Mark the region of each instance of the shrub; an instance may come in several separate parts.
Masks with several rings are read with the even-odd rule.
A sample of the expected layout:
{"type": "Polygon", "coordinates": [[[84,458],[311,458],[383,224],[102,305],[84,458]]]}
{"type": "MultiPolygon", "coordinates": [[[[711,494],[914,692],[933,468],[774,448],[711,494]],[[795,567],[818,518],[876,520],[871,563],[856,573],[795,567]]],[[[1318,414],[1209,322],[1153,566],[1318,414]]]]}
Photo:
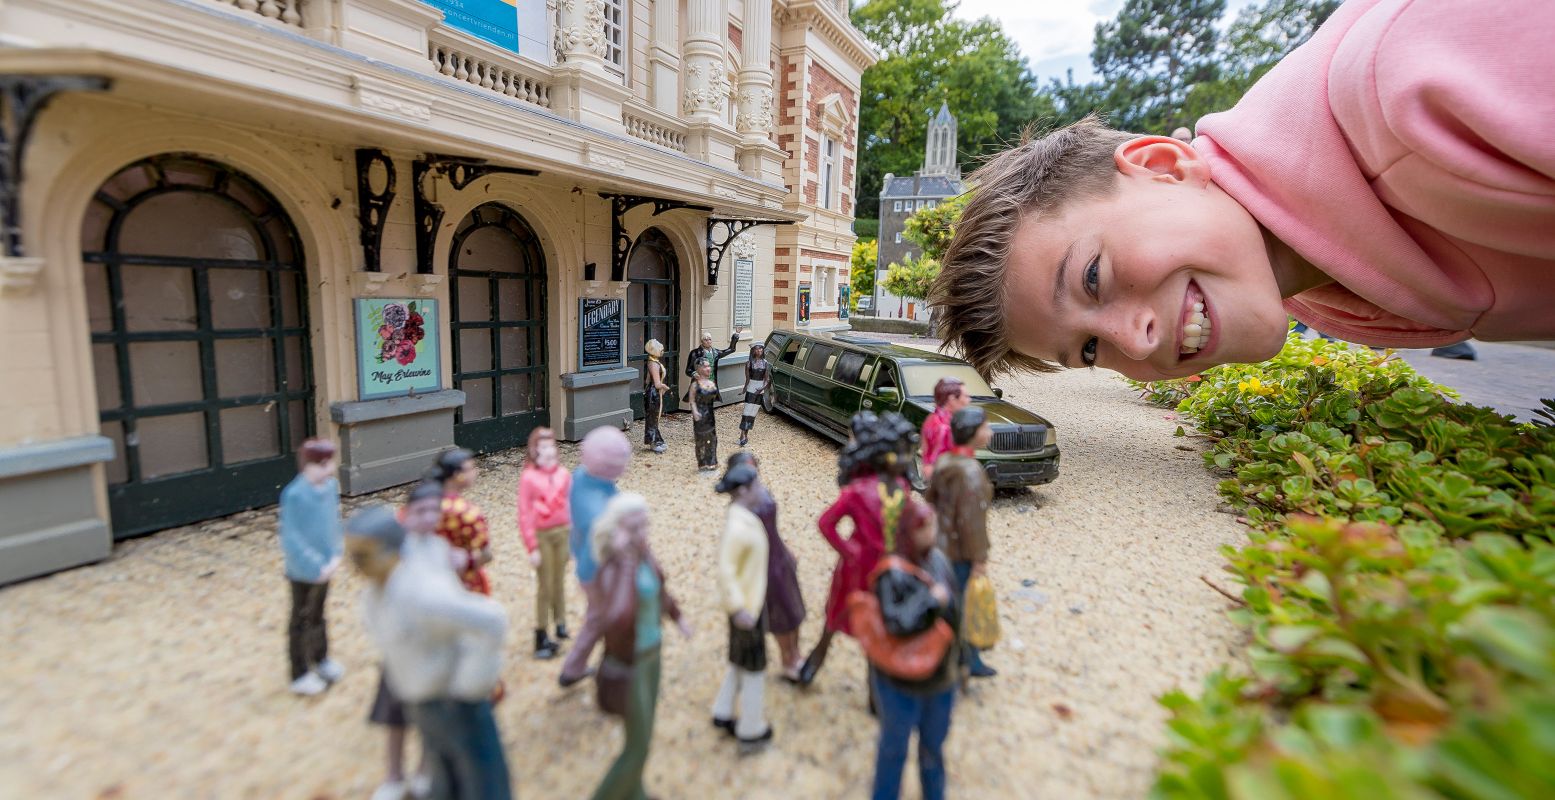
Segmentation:
{"type": "Polygon", "coordinates": [[[1215,443],[1205,464],[1228,475],[1219,490],[1251,526],[1249,545],[1227,551],[1227,570],[1241,586],[1242,605],[1233,615],[1252,635],[1243,676],[1213,675],[1197,700],[1177,692],[1161,700],[1172,712],[1168,749],[1153,794],[1160,798],[1345,797],[1555,797],[1555,447],[1555,428],[1520,423],[1487,409],[1454,403],[1452,392],[1423,378],[1391,354],[1292,336],[1278,357],[1260,365],[1224,365],[1186,379],[1138,385],[1151,401],[1173,407],[1215,443]]]}

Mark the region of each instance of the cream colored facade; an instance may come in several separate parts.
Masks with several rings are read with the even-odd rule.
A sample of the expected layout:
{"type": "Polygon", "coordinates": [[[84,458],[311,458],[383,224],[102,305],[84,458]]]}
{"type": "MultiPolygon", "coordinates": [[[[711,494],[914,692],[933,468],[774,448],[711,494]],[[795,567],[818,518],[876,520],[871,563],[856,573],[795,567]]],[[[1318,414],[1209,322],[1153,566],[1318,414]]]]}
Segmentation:
{"type": "MultiPolygon", "coordinates": [[[[116,378],[136,373],[134,333],[109,342],[109,319],[90,253],[100,188],[127,167],[178,155],[224,170],[267,192],[296,235],[305,284],[305,354],[306,376],[280,379],[280,406],[298,410],[272,458],[285,465],[304,430],[342,443],[346,491],[367,491],[413,478],[432,452],[460,441],[467,400],[454,361],[468,331],[451,330],[453,242],[473,211],[497,203],[531,231],[543,264],[527,285],[544,307],[527,311],[537,386],[503,433],[508,444],[539,423],[575,438],[595,425],[629,423],[635,366],[580,372],[578,298],[623,298],[631,318],[635,291],[656,291],[622,273],[647,237],[668,244],[663,285],[674,294],[671,349],[685,354],[703,329],[726,337],[733,324],[735,258],[753,261],[752,326],[756,335],[798,323],[799,284],[830,268],[832,287],[847,280],[859,76],[874,58],[839,3],[773,0],[564,0],[559,7],[519,0],[517,53],[448,26],[437,7],[409,0],[0,0],[0,64],[9,112],[4,143],[18,153],[0,191],[19,228],[14,245],[0,259],[0,325],[8,390],[0,400],[0,565],[0,583],[103,557],[113,538],[149,529],[125,522],[126,439],[138,453],[152,446],[105,410],[134,393],[116,378]],[[443,310],[438,334],[442,391],[396,400],[360,400],[354,301],[371,297],[431,299],[443,310]],[[709,218],[769,223],[748,228],[726,248],[716,284],[709,273],[709,218]],[[382,208],[381,234],[360,212],[383,194],[382,162],[362,189],[360,159],[377,152],[392,166],[394,193],[382,208]],[[602,194],[653,200],[615,218],[612,201],[602,194]],[[289,381],[312,392],[306,403],[284,393],[289,381]],[[821,185],[829,140],[831,195],[821,185]],[[628,247],[617,255],[617,223],[628,247]]],[[[249,479],[208,460],[169,477],[167,491],[177,497],[180,475],[207,489],[249,479]]],[[[206,374],[206,435],[232,439],[227,412],[206,374]]],[[[198,501],[175,524],[237,509],[198,501]]],[[[812,305],[811,324],[836,325],[835,301],[812,305]]],[[[196,237],[174,218],[159,223],[163,238],[196,237]]],[[[227,298],[200,296],[199,328],[227,298]]],[[[203,333],[204,372],[223,367],[203,333]]],[[[197,286],[217,270],[190,262],[197,286]]],[[[720,375],[732,398],[738,378],[720,375]]]]}

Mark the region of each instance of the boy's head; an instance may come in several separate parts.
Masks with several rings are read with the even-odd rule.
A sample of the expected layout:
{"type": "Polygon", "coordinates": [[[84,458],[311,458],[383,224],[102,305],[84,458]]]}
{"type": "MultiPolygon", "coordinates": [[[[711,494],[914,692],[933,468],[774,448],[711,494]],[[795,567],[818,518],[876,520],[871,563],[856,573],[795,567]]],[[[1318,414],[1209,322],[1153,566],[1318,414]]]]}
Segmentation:
{"type": "Polygon", "coordinates": [[[344,534],[346,550],[356,568],[376,584],[382,584],[398,564],[400,551],[405,537],[405,531],[390,507],[382,504],[376,504],[362,509],[351,515],[344,523],[344,534]]]}
{"type": "Polygon", "coordinates": [[[934,388],[934,399],[936,406],[945,409],[952,414],[969,404],[970,400],[967,396],[965,389],[964,382],[957,378],[951,377],[939,378],[934,388]]]}
{"type": "Polygon", "coordinates": [[[967,406],[955,412],[951,419],[950,427],[954,444],[958,446],[968,446],[978,449],[986,447],[991,440],[992,432],[991,425],[987,422],[986,412],[978,406],[967,406]]]}
{"type": "Polygon", "coordinates": [[[930,300],[940,309],[941,333],[984,375],[1023,369],[1047,371],[1095,364],[1143,380],[1191,375],[1217,363],[1267,360],[1283,346],[1287,322],[1263,231],[1251,214],[1213,182],[1208,163],[1187,143],[1167,137],[1138,135],[1112,130],[1092,117],[997,155],[969,178],[974,189],[946,254],[930,300]],[[1200,302],[1210,329],[1194,322],[1195,304],[1200,302]]]}

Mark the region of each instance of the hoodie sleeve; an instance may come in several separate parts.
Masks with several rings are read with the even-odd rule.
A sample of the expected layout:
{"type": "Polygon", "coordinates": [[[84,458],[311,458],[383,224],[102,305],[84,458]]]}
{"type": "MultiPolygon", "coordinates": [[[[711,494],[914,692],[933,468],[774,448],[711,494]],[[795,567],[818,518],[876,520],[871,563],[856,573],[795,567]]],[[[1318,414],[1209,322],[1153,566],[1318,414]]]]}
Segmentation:
{"type": "Polygon", "coordinates": [[[517,509],[518,523],[521,537],[527,552],[533,553],[537,547],[535,528],[535,519],[539,511],[538,507],[539,497],[532,470],[526,469],[521,474],[519,483],[517,509]]]}

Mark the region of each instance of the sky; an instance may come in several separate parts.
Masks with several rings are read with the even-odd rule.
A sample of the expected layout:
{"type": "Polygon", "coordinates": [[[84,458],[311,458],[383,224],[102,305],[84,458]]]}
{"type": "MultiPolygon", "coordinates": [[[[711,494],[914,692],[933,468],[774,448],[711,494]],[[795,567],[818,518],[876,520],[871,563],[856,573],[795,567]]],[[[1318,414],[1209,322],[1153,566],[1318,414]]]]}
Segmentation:
{"type": "MultiPolygon", "coordinates": [[[[954,16],[967,19],[990,16],[1000,21],[1008,34],[1017,42],[1040,83],[1045,84],[1049,78],[1063,78],[1066,70],[1073,69],[1076,82],[1083,82],[1093,77],[1089,56],[1096,23],[1115,16],[1125,0],[990,0],[962,0],[954,16]]],[[[1251,4],[1254,0],[1228,0],[1228,19],[1241,7],[1251,4]]]]}

